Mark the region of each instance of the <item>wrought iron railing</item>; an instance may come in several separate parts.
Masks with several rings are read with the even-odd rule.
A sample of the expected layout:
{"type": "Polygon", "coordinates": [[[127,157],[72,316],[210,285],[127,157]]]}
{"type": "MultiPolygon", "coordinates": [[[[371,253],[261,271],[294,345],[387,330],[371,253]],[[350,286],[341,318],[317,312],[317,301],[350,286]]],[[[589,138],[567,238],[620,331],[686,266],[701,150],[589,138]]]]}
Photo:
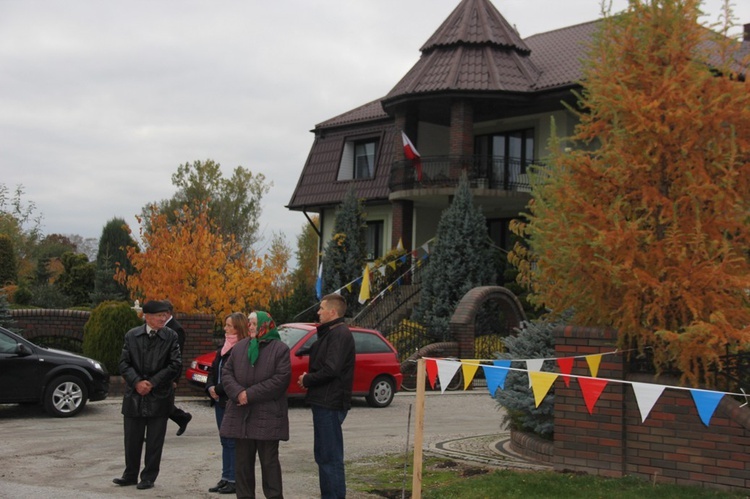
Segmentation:
{"type": "Polygon", "coordinates": [[[389,188],[394,191],[440,187],[453,187],[457,186],[462,173],[465,172],[472,187],[512,191],[528,192],[531,187],[527,170],[530,165],[539,163],[523,161],[519,158],[515,158],[499,156],[482,156],[478,155],[458,156],[446,155],[444,156],[430,156],[420,158],[421,170],[413,160],[396,161],[392,164],[389,182],[389,188]]]}

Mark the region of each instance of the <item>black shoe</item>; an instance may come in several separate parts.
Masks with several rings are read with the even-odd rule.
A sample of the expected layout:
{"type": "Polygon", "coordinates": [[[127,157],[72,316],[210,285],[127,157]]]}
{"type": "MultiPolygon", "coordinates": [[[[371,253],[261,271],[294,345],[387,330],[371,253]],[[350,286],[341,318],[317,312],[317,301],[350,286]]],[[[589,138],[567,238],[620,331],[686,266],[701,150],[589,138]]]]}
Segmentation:
{"type": "Polygon", "coordinates": [[[186,415],[183,421],[179,426],[179,428],[176,433],[177,437],[178,436],[182,435],[185,431],[189,422],[192,420],[192,416],[190,413],[186,413],[186,415]]]}
{"type": "Polygon", "coordinates": [[[235,482],[227,482],[226,485],[219,489],[218,492],[220,494],[235,494],[236,492],[235,482]]]}
{"type": "Polygon", "coordinates": [[[218,491],[229,483],[226,480],[222,479],[213,487],[208,489],[209,492],[218,492],[218,491]]]}
{"type": "Polygon", "coordinates": [[[120,486],[125,486],[136,485],[137,481],[135,480],[129,480],[122,478],[115,478],[111,481],[116,484],[120,486]]]}
{"type": "Polygon", "coordinates": [[[154,482],[149,480],[142,480],[137,484],[136,488],[140,490],[149,489],[154,487],[154,482]]]}

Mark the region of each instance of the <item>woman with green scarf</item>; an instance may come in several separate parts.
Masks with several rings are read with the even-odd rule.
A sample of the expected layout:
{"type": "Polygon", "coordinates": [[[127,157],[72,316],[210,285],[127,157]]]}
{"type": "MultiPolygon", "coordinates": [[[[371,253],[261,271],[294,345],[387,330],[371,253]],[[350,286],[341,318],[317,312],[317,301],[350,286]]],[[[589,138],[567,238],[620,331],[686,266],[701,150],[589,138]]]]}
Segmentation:
{"type": "Polygon", "coordinates": [[[257,311],[249,315],[249,336],[238,343],[232,350],[228,360],[222,369],[222,379],[225,391],[229,398],[220,431],[222,437],[235,439],[235,458],[236,490],[237,497],[255,497],[255,457],[257,452],[261,466],[263,492],[266,498],[283,498],[282,477],[278,450],[280,441],[289,439],[288,405],[286,394],[291,378],[290,349],[282,342],[273,320],[267,312],[257,311]]]}

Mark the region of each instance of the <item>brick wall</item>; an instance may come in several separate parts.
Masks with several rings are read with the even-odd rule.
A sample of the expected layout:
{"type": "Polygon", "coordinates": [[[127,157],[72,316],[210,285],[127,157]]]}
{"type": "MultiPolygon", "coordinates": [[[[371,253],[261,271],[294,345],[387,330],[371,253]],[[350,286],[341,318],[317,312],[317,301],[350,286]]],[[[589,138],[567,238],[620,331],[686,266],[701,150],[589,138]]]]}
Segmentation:
{"type": "MultiPolygon", "coordinates": [[[[702,423],[690,393],[684,390],[665,389],[646,421],[642,423],[635,397],[629,383],[609,383],[596,404],[592,416],[588,413],[578,382],[574,378],[567,389],[560,377],[555,383],[555,427],[553,464],[557,470],[572,470],[613,477],[633,475],[656,482],[695,485],[724,490],[746,490],[750,485],[750,407],[741,408],[737,401],[726,395],[722,400],[707,427],[702,423]]],[[[568,326],[555,331],[556,357],[612,352],[616,344],[616,331],[568,326]]],[[[662,378],[655,380],[642,377],[626,377],[624,355],[605,355],[597,377],[648,382],[677,386],[677,380],[662,378]]],[[[585,359],[576,359],[572,374],[590,376],[585,359]]]]}
{"type": "MultiPolygon", "coordinates": [[[[33,342],[35,338],[40,337],[60,336],[73,338],[81,342],[83,341],[83,329],[91,313],[87,311],[56,309],[19,309],[11,310],[11,314],[16,323],[15,328],[21,330],[23,336],[33,342]]],[[[182,380],[186,369],[197,355],[216,350],[218,346],[213,337],[213,323],[215,318],[211,315],[201,314],[187,315],[178,313],[176,317],[183,326],[186,332],[185,350],[182,357],[183,365],[182,380]]],[[[112,376],[110,383],[110,397],[122,394],[123,387],[119,376],[112,376]]],[[[195,395],[201,392],[188,385],[187,381],[182,381],[178,384],[177,395],[195,395]]]]}

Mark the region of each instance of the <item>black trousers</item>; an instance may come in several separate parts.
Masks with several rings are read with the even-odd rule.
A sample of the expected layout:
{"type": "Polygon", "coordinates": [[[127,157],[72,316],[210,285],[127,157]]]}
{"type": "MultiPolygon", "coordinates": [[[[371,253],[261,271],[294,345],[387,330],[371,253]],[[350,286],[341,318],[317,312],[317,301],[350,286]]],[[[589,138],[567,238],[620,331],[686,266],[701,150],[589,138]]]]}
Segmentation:
{"type": "Polygon", "coordinates": [[[185,411],[177,407],[173,403],[172,409],[169,415],[169,419],[176,423],[176,424],[181,425],[186,421],[188,413],[185,411]]]}
{"type": "Polygon", "coordinates": [[[236,494],[237,498],[255,498],[255,456],[257,451],[261,467],[263,493],[267,499],[283,499],[281,466],[279,460],[279,440],[274,440],[235,439],[235,460],[236,494]]]}
{"type": "Polygon", "coordinates": [[[125,471],[121,477],[126,480],[137,480],[141,462],[141,457],[145,436],[145,448],[144,466],[140,476],[141,480],[155,481],[159,473],[160,465],[168,418],[164,417],[124,417],[125,471]]]}

